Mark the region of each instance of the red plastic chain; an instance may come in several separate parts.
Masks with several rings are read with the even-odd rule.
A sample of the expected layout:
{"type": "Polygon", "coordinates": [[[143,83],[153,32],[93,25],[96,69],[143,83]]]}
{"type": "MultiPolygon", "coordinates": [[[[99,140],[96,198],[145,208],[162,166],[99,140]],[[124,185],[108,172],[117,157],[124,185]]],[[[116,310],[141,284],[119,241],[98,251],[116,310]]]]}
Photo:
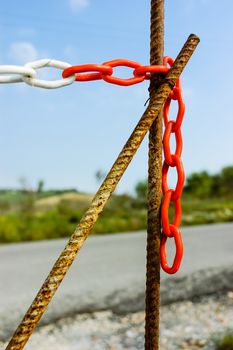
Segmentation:
{"type": "Polygon", "coordinates": [[[63,78],[67,78],[74,74],[75,74],[76,80],[77,81],[89,81],[98,80],[102,79],[102,75],[104,74],[108,75],[112,75],[113,71],[112,67],[106,65],[90,64],[86,64],[82,65],[72,66],[65,69],[62,74],[63,78]],[[80,74],[80,73],[88,72],[88,74],[80,74]],[[89,73],[91,72],[99,72],[97,73],[89,73]]]}
{"type": "MultiPolygon", "coordinates": [[[[180,266],[183,254],[183,244],[181,234],[179,228],[182,212],[180,199],[183,189],[185,177],[181,159],[182,147],[182,141],[181,126],[183,119],[185,110],[185,106],[182,95],[181,83],[180,78],[176,83],[176,84],[165,103],[164,106],[163,116],[165,129],[163,138],[164,160],[162,171],[162,188],[164,197],[161,210],[162,224],[161,251],[160,249],[161,265],[164,271],[170,274],[173,274],[177,272],[180,266]],[[168,237],[170,238],[174,238],[176,249],[176,251],[172,266],[168,265],[166,254],[166,242],[168,237]],[[167,179],[168,172],[170,167],[175,167],[177,172],[177,182],[175,190],[168,188],[167,179]],[[171,100],[176,100],[178,104],[178,111],[176,120],[169,120],[169,112],[171,100]],[[171,155],[170,144],[170,138],[172,133],[175,133],[176,146],[175,153],[171,155]],[[169,207],[172,201],[174,204],[174,217],[173,224],[169,224],[169,207]]],[[[169,57],[164,57],[164,65],[172,66],[174,60],[169,57]]]]}
{"type": "Polygon", "coordinates": [[[74,66],[69,67],[64,70],[62,74],[63,78],[67,78],[75,74],[76,81],[90,81],[103,79],[105,81],[109,83],[124,86],[128,86],[136,84],[141,82],[146,79],[150,79],[150,74],[158,72],[166,73],[170,69],[166,65],[150,66],[142,66],[140,63],[124,59],[116,59],[111,61],[105,62],[101,65],[95,64],[89,64],[74,66]],[[125,79],[113,76],[113,68],[120,66],[133,68],[133,77],[125,79]],[[86,73],[88,74],[81,74],[86,73]]]}
{"type": "MultiPolygon", "coordinates": [[[[161,248],[160,252],[161,258],[161,266],[165,272],[172,274],[176,273],[180,266],[183,254],[183,246],[181,234],[179,228],[182,212],[180,199],[183,189],[185,177],[181,159],[182,147],[182,142],[181,125],[183,120],[185,109],[185,105],[183,101],[180,78],[164,104],[163,115],[165,129],[163,138],[164,160],[162,171],[162,188],[164,197],[161,211],[162,225],[161,248]],[[168,265],[166,254],[166,242],[168,237],[174,238],[176,251],[172,266],[168,265]],[[177,172],[177,183],[175,189],[169,189],[167,182],[167,176],[170,167],[175,167],[177,172]],[[169,120],[169,114],[170,106],[172,100],[176,100],[178,104],[178,111],[176,120],[169,120]],[[175,153],[171,154],[170,143],[171,133],[175,135],[176,144],[175,153]],[[169,208],[172,201],[174,205],[174,217],[173,224],[169,224],[169,208]]],[[[100,65],[96,64],[88,64],[76,66],[72,66],[65,69],[62,74],[63,78],[67,78],[75,74],[76,81],[90,81],[102,79],[109,83],[124,86],[128,86],[142,82],[146,79],[150,79],[151,73],[167,73],[174,62],[172,58],[165,56],[163,65],[143,66],[140,63],[123,59],[117,59],[106,62],[100,65]],[[133,76],[125,79],[117,77],[113,75],[113,68],[121,66],[133,68],[133,76]]]]}

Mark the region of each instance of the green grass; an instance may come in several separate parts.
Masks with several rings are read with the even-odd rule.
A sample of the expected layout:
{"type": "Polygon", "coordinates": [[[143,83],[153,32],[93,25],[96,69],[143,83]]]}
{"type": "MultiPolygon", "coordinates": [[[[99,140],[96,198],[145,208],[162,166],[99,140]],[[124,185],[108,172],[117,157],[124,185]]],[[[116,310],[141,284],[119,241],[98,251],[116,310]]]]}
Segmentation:
{"type": "Polygon", "coordinates": [[[186,199],[182,200],[183,214],[182,224],[186,226],[187,225],[205,224],[221,222],[228,222],[233,221],[233,200],[220,198],[213,198],[209,199],[191,199],[193,200],[186,199]]]}
{"type": "Polygon", "coordinates": [[[215,349],[218,350],[233,350],[233,332],[228,332],[228,333],[221,335],[215,343],[215,349]]]}
{"type": "MultiPolygon", "coordinates": [[[[91,201],[91,195],[74,192],[57,192],[51,191],[48,193],[38,194],[19,191],[0,192],[0,243],[28,241],[57,238],[69,236],[74,230],[91,201]]],[[[109,201],[103,212],[100,216],[93,229],[93,234],[100,234],[139,230],[146,229],[147,223],[147,209],[146,202],[140,199],[126,195],[114,195],[109,201]]],[[[182,201],[183,213],[182,225],[191,225],[233,221],[233,201],[229,199],[218,198],[204,199],[192,199],[186,195],[182,201]]],[[[172,223],[172,207],[169,214],[172,223]]]]}

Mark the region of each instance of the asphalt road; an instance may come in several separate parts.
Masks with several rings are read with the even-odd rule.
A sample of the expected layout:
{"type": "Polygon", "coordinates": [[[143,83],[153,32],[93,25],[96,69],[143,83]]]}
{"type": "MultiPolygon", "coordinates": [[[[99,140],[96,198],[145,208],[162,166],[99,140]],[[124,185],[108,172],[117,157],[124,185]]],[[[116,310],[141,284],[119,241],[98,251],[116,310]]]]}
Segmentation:
{"type": "MultiPolygon", "coordinates": [[[[144,292],[145,286],[146,232],[108,235],[89,237],[63,282],[46,312],[46,317],[42,319],[45,323],[79,311],[91,311],[95,309],[104,309],[121,304],[122,300],[126,300],[140,303],[141,296],[144,292]]],[[[4,245],[0,245],[0,338],[11,332],[28,307],[67,240],[40,241],[39,242],[4,245]]],[[[170,276],[162,273],[162,280],[173,280],[180,279],[197,271],[228,266],[233,266],[233,223],[182,228],[185,251],[181,269],[176,275],[170,276]]],[[[170,258],[173,251],[172,242],[168,247],[168,255],[170,258]]]]}

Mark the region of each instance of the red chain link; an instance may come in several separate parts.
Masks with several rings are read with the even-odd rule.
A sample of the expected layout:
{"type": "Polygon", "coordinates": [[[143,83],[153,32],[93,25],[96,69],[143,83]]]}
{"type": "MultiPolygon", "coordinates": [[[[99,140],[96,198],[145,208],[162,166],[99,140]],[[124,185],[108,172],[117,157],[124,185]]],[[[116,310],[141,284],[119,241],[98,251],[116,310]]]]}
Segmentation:
{"type": "MultiPolygon", "coordinates": [[[[165,129],[163,138],[164,160],[162,171],[162,188],[164,197],[162,205],[161,215],[162,225],[161,248],[160,252],[161,258],[161,265],[164,271],[170,274],[176,273],[180,266],[183,254],[183,246],[181,234],[179,228],[182,212],[180,199],[183,189],[185,177],[181,159],[182,147],[182,141],[181,126],[183,119],[185,110],[185,106],[182,95],[181,83],[180,78],[171,92],[164,105],[163,116],[165,129]],[[168,237],[174,238],[176,251],[172,266],[168,265],[166,254],[166,242],[168,237]],[[177,172],[177,183],[175,189],[169,189],[167,182],[167,176],[170,167],[175,167],[177,172]],[[169,114],[170,106],[172,100],[176,100],[178,104],[178,112],[175,120],[169,120],[169,114]],[[175,135],[176,144],[175,153],[171,154],[170,143],[171,133],[175,135]],[[169,224],[169,208],[172,201],[174,205],[174,215],[173,224],[169,224]]],[[[151,73],[167,73],[172,65],[174,61],[171,57],[165,56],[163,65],[143,66],[139,63],[123,59],[118,59],[106,62],[100,65],[96,64],[89,64],[74,66],[64,69],[62,74],[63,78],[67,78],[75,73],[76,81],[90,81],[103,79],[106,82],[123,86],[127,86],[139,83],[151,77],[151,73]],[[113,68],[121,66],[133,68],[133,77],[123,79],[113,75],[113,68]]]]}
{"type": "MultiPolygon", "coordinates": [[[[183,254],[183,246],[181,234],[179,228],[182,212],[180,199],[183,189],[185,177],[181,159],[182,147],[182,141],[181,126],[183,119],[185,110],[185,106],[182,95],[181,83],[180,78],[176,83],[176,84],[165,103],[163,114],[165,129],[163,138],[164,160],[162,171],[162,188],[164,197],[161,210],[162,227],[161,248],[160,252],[161,260],[161,265],[164,271],[170,274],[173,274],[177,272],[180,266],[183,254]],[[175,240],[176,251],[172,266],[168,265],[166,254],[166,242],[168,237],[175,240]],[[177,183],[175,189],[168,189],[167,178],[169,167],[175,167],[177,172],[177,183]],[[171,100],[177,100],[178,106],[178,111],[176,120],[169,120],[169,112],[171,100]],[[170,144],[171,133],[175,133],[176,146],[175,153],[171,155],[170,144]],[[172,201],[174,204],[174,215],[173,224],[169,224],[169,207],[172,201]]],[[[174,60],[169,57],[164,57],[164,65],[172,66],[174,60]]]]}
{"type": "Polygon", "coordinates": [[[109,61],[102,64],[112,67],[120,67],[118,66],[127,67],[134,68],[134,69],[133,73],[134,77],[125,79],[120,78],[112,76],[113,75],[102,75],[103,80],[104,80],[109,83],[115,84],[123,86],[128,86],[139,83],[145,80],[147,77],[146,73],[145,73],[141,75],[136,75],[134,71],[142,65],[136,62],[123,59],[117,59],[115,60],[109,61]]]}
{"type": "Polygon", "coordinates": [[[164,271],[168,273],[168,274],[172,274],[176,273],[179,269],[183,255],[183,244],[181,234],[179,230],[176,226],[172,225],[170,225],[171,234],[175,241],[176,251],[174,260],[172,266],[170,267],[167,262],[166,252],[165,247],[168,236],[163,233],[161,239],[160,253],[161,261],[161,265],[164,271]]]}
{"type": "Polygon", "coordinates": [[[74,74],[75,74],[76,80],[77,81],[89,81],[102,79],[102,77],[101,73],[103,74],[112,75],[113,71],[112,67],[106,65],[90,64],[83,64],[85,65],[72,66],[65,69],[62,74],[63,78],[66,78],[74,74]],[[80,74],[78,73],[91,72],[95,72],[94,71],[99,73],[80,74]]]}

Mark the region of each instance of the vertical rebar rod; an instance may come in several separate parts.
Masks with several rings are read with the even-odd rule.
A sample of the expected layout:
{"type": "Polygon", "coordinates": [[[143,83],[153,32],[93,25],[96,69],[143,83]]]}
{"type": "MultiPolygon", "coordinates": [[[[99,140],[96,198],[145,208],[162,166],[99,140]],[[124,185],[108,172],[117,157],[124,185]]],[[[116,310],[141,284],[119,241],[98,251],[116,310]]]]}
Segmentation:
{"type": "MultiPolygon", "coordinates": [[[[160,211],[162,195],[161,187],[162,177],[161,171],[162,165],[162,111],[158,117],[153,123],[149,135],[149,154],[148,177],[148,218],[147,241],[147,264],[146,287],[146,303],[145,338],[145,350],[155,350],[159,349],[159,328],[160,306],[160,240],[161,228],[160,211]]],[[[159,65],[163,64],[164,46],[164,0],[151,0],[151,16],[150,39],[150,65],[159,65]]],[[[154,74],[151,79],[150,90],[150,105],[152,109],[155,102],[155,93],[161,77],[157,74],[154,74]]]]}

